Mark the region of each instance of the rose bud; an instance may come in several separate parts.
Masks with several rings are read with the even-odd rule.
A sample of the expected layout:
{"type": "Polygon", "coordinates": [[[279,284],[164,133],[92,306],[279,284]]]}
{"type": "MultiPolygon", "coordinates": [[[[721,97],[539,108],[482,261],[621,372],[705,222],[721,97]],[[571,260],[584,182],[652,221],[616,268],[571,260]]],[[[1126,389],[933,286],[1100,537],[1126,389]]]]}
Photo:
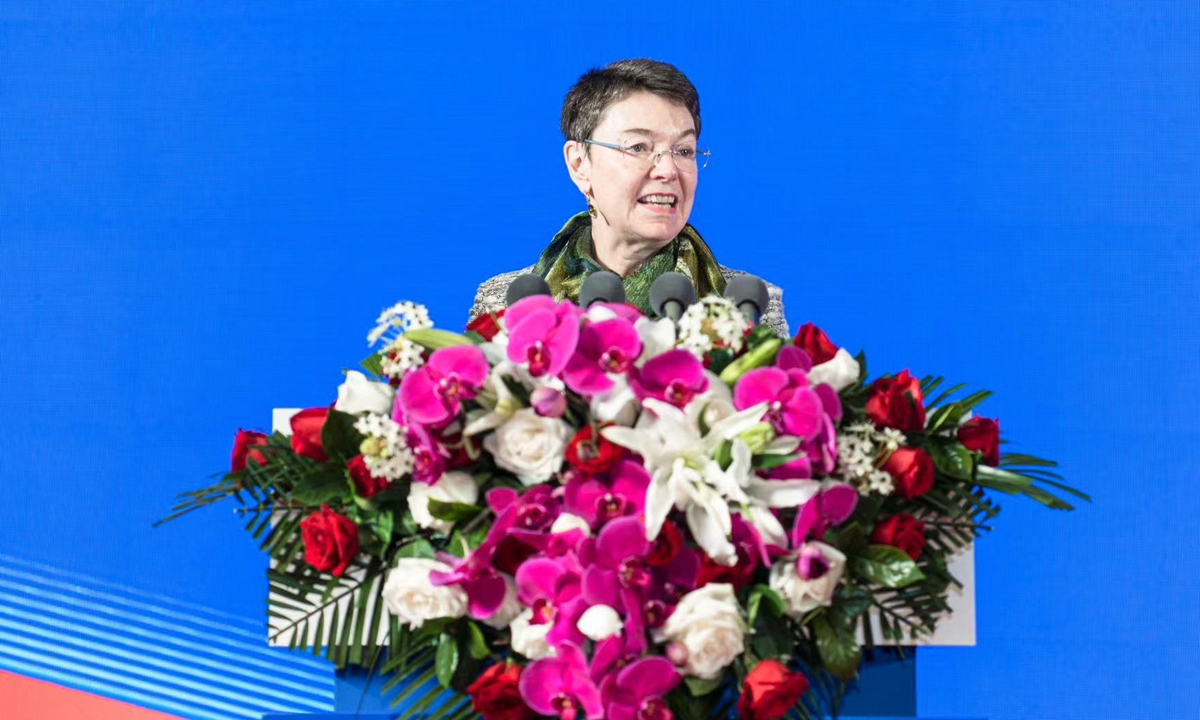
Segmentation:
{"type": "Polygon", "coordinates": [[[305,550],[305,561],[319,571],[326,572],[339,578],[357,555],[359,547],[357,526],[353,521],[334,512],[326,506],[323,507],[300,522],[305,550]]]}
{"type": "Polygon", "coordinates": [[[915,432],[924,430],[926,419],[920,382],[905,370],[896,376],[879,378],[871,385],[866,410],[868,417],[879,426],[892,428],[908,432],[915,432]]]}
{"type": "Polygon", "coordinates": [[[738,703],[738,715],[743,720],[777,720],[784,717],[799,701],[810,685],[803,674],[789,670],[786,665],[776,660],[766,659],[758,663],[746,676],[741,696],[738,703]]]}
{"type": "Polygon", "coordinates": [[[911,500],[924,494],[932,488],[935,478],[935,469],[932,459],[928,453],[918,448],[900,447],[889,456],[882,469],[892,476],[897,491],[906,499],[911,500]]]}
{"type": "Polygon", "coordinates": [[[999,464],[1000,457],[999,448],[999,429],[997,420],[977,416],[972,418],[958,428],[957,435],[959,440],[967,450],[981,453],[985,464],[995,467],[999,464]]]}
{"type": "Polygon", "coordinates": [[[546,386],[541,386],[534,390],[530,398],[531,406],[539,416],[553,418],[560,418],[565,414],[567,407],[566,399],[560,391],[546,386]]]}
{"type": "Polygon", "coordinates": [[[871,542],[876,544],[893,546],[905,552],[914,562],[920,556],[926,543],[924,524],[909,514],[900,514],[888,518],[880,522],[876,527],[871,536],[871,542]]]}
{"type": "Polygon", "coordinates": [[[262,453],[254,448],[267,445],[267,436],[260,432],[243,430],[239,429],[236,435],[231,460],[231,472],[240,472],[244,470],[249,459],[261,465],[266,463],[266,459],[262,453]]]}

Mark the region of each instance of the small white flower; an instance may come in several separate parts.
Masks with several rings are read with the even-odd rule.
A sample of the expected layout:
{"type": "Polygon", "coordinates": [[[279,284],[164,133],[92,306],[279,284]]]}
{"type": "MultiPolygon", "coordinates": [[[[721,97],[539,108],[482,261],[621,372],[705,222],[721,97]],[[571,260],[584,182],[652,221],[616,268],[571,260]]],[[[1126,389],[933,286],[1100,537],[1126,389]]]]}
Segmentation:
{"type": "Polygon", "coordinates": [[[513,619],[509,626],[512,650],[531,660],[536,660],[548,657],[552,657],[556,654],[554,648],[546,641],[546,637],[553,625],[550,623],[532,624],[533,610],[526,609],[513,619]]]}
{"type": "Polygon", "coordinates": [[[395,392],[389,384],[371,381],[363,373],[351,370],[346,372],[346,379],[338,388],[338,397],[334,407],[339,411],[355,415],[366,412],[381,414],[391,413],[395,392]]]}
{"type": "Polygon", "coordinates": [[[413,470],[413,455],[407,443],[407,432],[387,415],[374,413],[368,413],[357,419],[354,428],[366,438],[359,447],[366,466],[374,477],[397,480],[413,470]]]}
{"type": "Polygon", "coordinates": [[[729,299],[718,296],[710,295],[689,306],[682,315],[678,324],[679,344],[700,356],[717,346],[727,348],[735,352],[740,351],[744,344],[744,336],[747,325],[745,318],[729,299]]]}
{"type": "Polygon", "coordinates": [[[466,614],[468,602],[467,594],[458,585],[434,586],[429,576],[432,571],[448,572],[452,569],[445,564],[432,559],[420,558],[402,558],[388,574],[382,593],[383,600],[388,611],[402,623],[415,629],[421,627],[426,621],[441,618],[459,618],[466,614]]]}
{"type": "Polygon", "coordinates": [[[455,523],[449,521],[435,518],[430,514],[429,503],[431,499],[449,503],[473,504],[477,501],[479,493],[478,486],[471,474],[459,471],[448,471],[435,484],[413,482],[408,493],[408,506],[414,520],[420,528],[432,529],[443,534],[448,534],[455,523]]]}
{"type": "Polygon", "coordinates": [[[484,439],[483,443],[486,450],[492,454],[498,466],[515,474],[522,483],[529,486],[549,481],[562,466],[566,445],[574,433],[571,426],[560,419],[541,417],[528,407],[516,412],[502,425],[484,439]]]}
{"type": "Polygon", "coordinates": [[[616,610],[608,605],[598,604],[590,607],[585,611],[577,622],[577,629],[585,636],[594,641],[599,642],[621,632],[624,628],[624,624],[616,610]]]}
{"type": "Polygon", "coordinates": [[[422,347],[402,336],[401,336],[382,350],[381,371],[385,376],[394,381],[399,381],[410,372],[423,366],[425,362],[422,347]]]}
{"type": "Polygon", "coordinates": [[[386,335],[392,340],[409,330],[429,328],[433,326],[425,306],[405,301],[384,310],[376,320],[376,327],[368,334],[368,343],[373,345],[386,335]]]}
{"type": "Polygon", "coordinates": [[[721,675],[725,668],[744,652],[744,640],[747,629],[731,584],[711,583],[684,595],[662,628],[661,634],[666,641],[680,643],[686,650],[686,662],[681,669],[684,674],[705,679],[712,679],[721,675]]]}

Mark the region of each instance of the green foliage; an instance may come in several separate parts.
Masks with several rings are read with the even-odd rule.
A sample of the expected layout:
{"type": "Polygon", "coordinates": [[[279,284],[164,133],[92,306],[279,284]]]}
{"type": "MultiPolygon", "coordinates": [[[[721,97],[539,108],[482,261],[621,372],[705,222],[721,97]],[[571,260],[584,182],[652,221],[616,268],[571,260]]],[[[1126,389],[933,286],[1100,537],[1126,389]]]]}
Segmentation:
{"type": "Polygon", "coordinates": [[[863,553],[853,558],[853,567],[854,571],[871,582],[890,588],[902,588],[924,579],[915,562],[903,551],[891,546],[883,545],[869,545],[863,553]]]}

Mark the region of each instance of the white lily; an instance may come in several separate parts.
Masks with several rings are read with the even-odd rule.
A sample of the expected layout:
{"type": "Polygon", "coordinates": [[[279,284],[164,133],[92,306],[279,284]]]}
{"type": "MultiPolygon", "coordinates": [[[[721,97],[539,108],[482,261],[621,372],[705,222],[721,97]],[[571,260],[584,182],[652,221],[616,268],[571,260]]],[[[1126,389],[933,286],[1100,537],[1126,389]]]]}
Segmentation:
{"type": "Polygon", "coordinates": [[[483,391],[478,397],[478,401],[488,409],[472,410],[468,416],[468,421],[463,431],[464,436],[477,435],[494,429],[504,424],[515,412],[523,407],[504,382],[502,369],[503,363],[494,368],[485,382],[483,391]]]}
{"type": "Polygon", "coordinates": [[[652,480],[647,490],[645,510],[648,540],[656,539],[672,506],[686,513],[689,527],[703,549],[717,562],[736,562],[736,554],[728,539],[731,532],[730,513],[724,490],[735,490],[742,483],[722,472],[712,456],[719,446],[758,424],[766,412],[766,404],[760,404],[724,418],[702,435],[695,419],[674,406],[652,399],[646,399],[643,404],[645,411],[635,427],[607,427],[602,432],[605,438],[641,455],[652,480]]]}

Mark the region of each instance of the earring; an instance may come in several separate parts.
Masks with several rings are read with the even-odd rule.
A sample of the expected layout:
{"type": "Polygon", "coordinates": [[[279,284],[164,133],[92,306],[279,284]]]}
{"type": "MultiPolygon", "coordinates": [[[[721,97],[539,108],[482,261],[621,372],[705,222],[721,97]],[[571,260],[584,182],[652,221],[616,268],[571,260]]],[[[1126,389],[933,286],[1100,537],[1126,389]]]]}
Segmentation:
{"type": "Polygon", "coordinates": [[[587,210],[589,214],[593,219],[597,218],[599,214],[592,202],[593,195],[591,190],[589,189],[585,194],[587,201],[588,206],[587,210]]]}

